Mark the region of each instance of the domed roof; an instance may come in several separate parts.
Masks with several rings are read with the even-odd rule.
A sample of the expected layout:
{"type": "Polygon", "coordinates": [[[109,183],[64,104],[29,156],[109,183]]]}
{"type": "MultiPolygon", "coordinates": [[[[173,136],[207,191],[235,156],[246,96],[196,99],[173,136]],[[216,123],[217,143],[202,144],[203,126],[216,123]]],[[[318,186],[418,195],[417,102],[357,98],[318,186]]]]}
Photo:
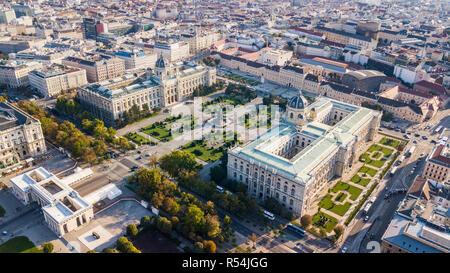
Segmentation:
{"type": "Polygon", "coordinates": [[[307,105],[307,100],[300,94],[298,95],[293,97],[288,101],[287,106],[294,109],[304,109],[307,105]]]}
{"type": "Polygon", "coordinates": [[[161,53],[160,55],[156,62],[156,67],[161,68],[165,68],[165,62],[163,57],[161,53]]]}

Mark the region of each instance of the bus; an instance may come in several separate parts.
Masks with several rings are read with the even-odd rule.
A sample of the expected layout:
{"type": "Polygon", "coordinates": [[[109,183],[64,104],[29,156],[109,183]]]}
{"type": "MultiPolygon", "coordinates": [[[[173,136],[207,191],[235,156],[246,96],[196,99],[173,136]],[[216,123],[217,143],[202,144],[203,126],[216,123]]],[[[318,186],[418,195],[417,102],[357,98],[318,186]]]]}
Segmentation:
{"type": "Polygon", "coordinates": [[[266,210],[264,210],[263,213],[264,216],[270,220],[274,220],[275,218],[274,214],[273,214],[266,210]]]}
{"type": "Polygon", "coordinates": [[[370,203],[369,201],[364,208],[363,210],[363,214],[366,215],[369,211],[372,205],[371,201],[370,203]]]}
{"type": "Polygon", "coordinates": [[[434,131],[434,133],[439,133],[443,126],[441,125],[437,127],[434,131]]]}
{"type": "Polygon", "coordinates": [[[288,223],[286,229],[293,232],[302,237],[303,237],[307,234],[305,234],[305,230],[304,230],[297,226],[290,223],[288,223]]]}
{"type": "Polygon", "coordinates": [[[220,186],[219,187],[217,184],[216,189],[219,193],[223,193],[224,192],[224,188],[220,186]]]}
{"type": "Polygon", "coordinates": [[[414,151],[415,150],[415,146],[412,146],[405,155],[406,157],[410,157],[414,151]]]}
{"type": "Polygon", "coordinates": [[[399,167],[396,166],[391,170],[390,175],[390,176],[394,176],[396,171],[397,171],[397,168],[399,167]]]}

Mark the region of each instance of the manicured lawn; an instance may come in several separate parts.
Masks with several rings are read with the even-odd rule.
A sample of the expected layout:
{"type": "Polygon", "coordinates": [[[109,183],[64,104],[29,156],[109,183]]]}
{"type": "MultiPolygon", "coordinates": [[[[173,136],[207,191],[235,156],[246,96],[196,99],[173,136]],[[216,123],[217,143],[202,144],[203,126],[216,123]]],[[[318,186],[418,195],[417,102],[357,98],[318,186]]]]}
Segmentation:
{"type": "Polygon", "coordinates": [[[332,192],[345,191],[349,192],[350,193],[350,197],[349,198],[353,201],[357,199],[360,194],[361,194],[362,190],[354,186],[348,184],[341,181],[339,181],[331,190],[332,192]]]}
{"type": "Polygon", "coordinates": [[[385,157],[389,157],[393,152],[393,150],[385,147],[381,147],[381,150],[385,157]]]}
{"type": "Polygon", "coordinates": [[[43,250],[39,250],[26,236],[19,236],[11,239],[1,245],[0,246],[0,253],[43,253],[43,250]]]}
{"type": "Polygon", "coordinates": [[[3,207],[1,205],[0,208],[0,217],[3,217],[5,213],[5,211],[3,207]]]}
{"type": "Polygon", "coordinates": [[[381,168],[384,164],[387,161],[383,159],[380,160],[370,160],[369,162],[365,162],[368,164],[377,168],[381,168]]]}
{"type": "Polygon", "coordinates": [[[152,143],[152,141],[136,133],[130,133],[126,135],[126,137],[136,143],[141,145],[144,144],[148,144],[152,143]]]}
{"type": "Polygon", "coordinates": [[[338,222],[337,219],[331,216],[321,212],[317,212],[312,218],[312,223],[317,227],[324,227],[327,232],[331,232],[338,222]],[[322,221],[321,219],[322,217],[322,221]]]}
{"type": "Polygon", "coordinates": [[[358,172],[365,173],[371,176],[372,178],[377,172],[377,170],[371,168],[366,166],[364,166],[360,168],[358,172]]]}
{"type": "Polygon", "coordinates": [[[213,162],[221,158],[223,154],[222,150],[218,148],[208,148],[205,143],[201,144],[199,144],[194,141],[192,142],[187,144],[181,147],[183,151],[184,150],[190,152],[195,155],[195,156],[201,160],[208,162],[213,162]]]}
{"type": "Polygon", "coordinates": [[[166,129],[166,127],[167,126],[158,124],[159,125],[153,124],[147,127],[143,128],[142,127],[142,131],[147,134],[161,141],[166,142],[171,140],[172,138],[171,134],[171,130],[166,129]]]}
{"type": "Polygon", "coordinates": [[[393,139],[385,137],[383,137],[383,138],[380,142],[381,144],[389,146],[396,148],[397,148],[400,143],[400,141],[398,140],[393,139]]]}
{"type": "Polygon", "coordinates": [[[375,159],[378,159],[381,155],[381,153],[380,152],[376,152],[372,154],[371,157],[375,159]]]}
{"type": "Polygon", "coordinates": [[[350,187],[346,190],[350,193],[350,197],[349,198],[353,201],[355,201],[362,192],[362,190],[356,187],[349,185],[350,187]]]}
{"type": "Polygon", "coordinates": [[[333,205],[332,196],[329,194],[328,194],[319,202],[318,206],[322,208],[328,210],[332,208],[334,204],[333,205]]]}
{"type": "Polygon", "coordinates": [[[371,161],[370,156],[368,153],[364,153],[364,154],[360,156],[360,161],[362,162],[366,162],[366,163],[370,161],[371,161]]]}
{"type": "Polygon", "coordinates": [[[335,204],[330,210],[332,212],[337,214],[341,216],[345,215],[345,214],[351,206],[351,204],[350,202],[346,202],[345,204],[339,205],[335,204]]]}
{"type": "Polygon", "coordinates": [[[368,178],[363,178],[358,175],[356,175],[352,177],[351,182],[358,184],[365,187],[366,186],[370,183],[370,179],[368,178]]]}
{"type": "Polygon", "coordinates": [[[347,195],[346,193],[342,192],[341,192],[336,196],[335,201],[340,202],[341,202],[346,199],[347,195]]]}

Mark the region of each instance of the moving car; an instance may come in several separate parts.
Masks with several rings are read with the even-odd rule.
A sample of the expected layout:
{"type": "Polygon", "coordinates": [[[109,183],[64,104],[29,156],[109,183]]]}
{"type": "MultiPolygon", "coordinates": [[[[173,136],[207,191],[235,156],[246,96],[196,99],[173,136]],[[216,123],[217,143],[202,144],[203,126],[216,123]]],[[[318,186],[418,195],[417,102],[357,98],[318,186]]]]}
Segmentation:
{"type": "Polygon", "coordinates": [[[366,222],[368,222],[370,217],[367,215],[365,216],[363,221],[366,222]]]}
{"type": "Polygon", "coordinates": [[[343,247],[341,250],[341,253],[346,253],[347,251],[347,247],[343,247]]]}

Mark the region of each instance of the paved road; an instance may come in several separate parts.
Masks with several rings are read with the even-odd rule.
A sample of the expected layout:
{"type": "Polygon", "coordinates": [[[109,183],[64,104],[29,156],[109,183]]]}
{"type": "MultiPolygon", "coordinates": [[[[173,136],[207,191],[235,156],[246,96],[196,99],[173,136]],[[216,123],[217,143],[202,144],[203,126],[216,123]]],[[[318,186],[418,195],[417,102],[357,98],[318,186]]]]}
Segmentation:
{"type": "MultiPolygon", "coordinates": [[[[364,217],[361,212],[355,217],[356,220],[342,246],[347,248],[349,252],[371,252],[366,248],[369,241],[378,241],[381,245],[381,238],[390,222],[396,210],[399,203],[405,196],[405,194],[395,194],[386,199],[384,195],[390,191],[395,191],[401,189],[409,189],[416,176],[422,173],[425,163],[421,158],[426,157],[431,151],[433,147],[431,140],[437,140],[438,135],[433,134],[433,130],[440,125],[449,129],[450,123],[450,109],[445,110],[440,111],[430,120],[421,124],[414,125],[407,128],[406,132],[410,132],[409,136],[410,140],[404,151],[408,151],[410,147],[415,146],[415,150],[411,157],[405,159],[398,167],[396,174],[392,178],[388,175],[381,181],[379,195],[367,214],[371,217],[366,224],[363,220],[364,217]],[[425,129],[427,125],[434,125],[429,129],[425,129]],[[416,133],[420,133],[418,137],[413,136],[416,133]],[[429,139],[425,140],[421,136],[425,136],[429,139]]],[[[402,138],[406,134],[399,132],[383,128],[381,132],[402,138]]]]}

